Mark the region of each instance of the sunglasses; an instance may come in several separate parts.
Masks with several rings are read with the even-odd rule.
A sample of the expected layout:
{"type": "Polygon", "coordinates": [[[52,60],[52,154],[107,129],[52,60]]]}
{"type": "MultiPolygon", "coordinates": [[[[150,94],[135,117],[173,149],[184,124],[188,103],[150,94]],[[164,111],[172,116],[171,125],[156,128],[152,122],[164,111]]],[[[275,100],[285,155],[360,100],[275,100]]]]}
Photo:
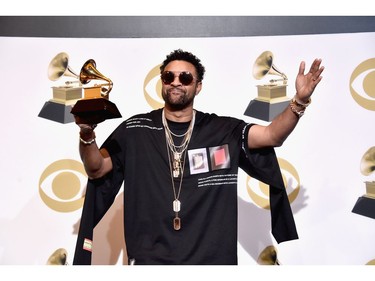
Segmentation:
{"type": "MultiPolygon", "coordinates": [[[[195,77],[189,72],[185,71],[178,73],[179,82],[180,81],[182,85],[186,86],[190,85],[193,81],[195,77]]],[[[174,81],[177,74],[171,71],[165,71],[161,74],[161,78],[162,82],[166,85],[169,85],[174,81]]]]}

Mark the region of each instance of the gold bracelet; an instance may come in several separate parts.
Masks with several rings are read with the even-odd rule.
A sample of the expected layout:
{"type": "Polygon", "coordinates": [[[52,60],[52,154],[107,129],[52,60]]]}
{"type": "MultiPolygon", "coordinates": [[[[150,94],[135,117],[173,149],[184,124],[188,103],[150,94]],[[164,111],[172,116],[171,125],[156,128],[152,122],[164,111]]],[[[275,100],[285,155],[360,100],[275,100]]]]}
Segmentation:
{"type": "Polygon", "coordinates": [[[83,140],[80,136],[80,142],[86,145],[90,145],[95,142],[95,138],[94,138],[89,141],[87,141],[83,140]]]}
{"type": "Polygon", "coordinates": [[[311,98],[309,98],[307,103],[302,103],[299,99],[298,101],[297,95],[295,95],[292,100],[292,102],[296,104],[297,106],[305,108],[311,104],[311,98]]]}
{"type": "Polygon", "coordinates": [[[296,102],[292,101],[290,103],[290,107],[293,113],[299,118],[301,118],[304,114],[306,107],[304,107],[300,110],[297,110],[296,106],[295,108],[296,102]]]}

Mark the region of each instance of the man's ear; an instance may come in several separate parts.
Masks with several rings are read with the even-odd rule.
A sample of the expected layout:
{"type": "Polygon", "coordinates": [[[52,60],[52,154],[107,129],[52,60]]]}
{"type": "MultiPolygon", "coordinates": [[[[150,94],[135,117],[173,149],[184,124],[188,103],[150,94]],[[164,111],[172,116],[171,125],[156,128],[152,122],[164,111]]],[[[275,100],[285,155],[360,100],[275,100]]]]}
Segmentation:
{"type": "Polygon", "coordinates": [[[198,95],[202,88],[202,82],[198,82],[197,85],[196,91],[195,95],[198,95]]]}

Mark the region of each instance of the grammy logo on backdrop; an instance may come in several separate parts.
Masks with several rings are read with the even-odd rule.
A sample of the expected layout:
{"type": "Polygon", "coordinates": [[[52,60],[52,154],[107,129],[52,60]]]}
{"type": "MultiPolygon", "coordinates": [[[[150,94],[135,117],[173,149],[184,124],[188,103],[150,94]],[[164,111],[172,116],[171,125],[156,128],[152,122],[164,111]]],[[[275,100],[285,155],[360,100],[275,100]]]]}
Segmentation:
{"type": "Polygon", "coordinates": [[[271,245],[269,246],[268,246],[262,251],[258,257],[257,262],[258,264],[263,265],[280,265],[280,263],[277,256],[277,250],[275,246],[271,245]]]}
{"type": "Polygon", "coordinates": [[[286,75],[277,69],[273,62],[273,54],[269,51],[265,51],[255,61],[253,68],[253,77],[258,80],[259,80],[268,75],[277,75],[283,77],[280,79],[271,79],[268,84],[257,85],[258,91],[258,96],[250,102],[244,114],[248,116],[267,121],[271,121],[278,115],[288,106],[290,101],[286,94],[287,80],[288,80],[286,75]]]}
{"type": "MultiPolygon", "coordinates": [[[[358,198],[356,203],[352,211],[352,212],[375,219],[375,181],[366,181],[366,194],[358,198]]],[[[367,150],[363,156],[361,160],[360,167],[361,173],[366,176],[372,174],[375,170],[375,146],[367,150]]]]}
{"type": "Polygon", "coordinates": [[[118,118],[122,117],[115,104],[109,100],[109,93],[111,92],[113,85],[112,80],[100,73],[96,68],[96,62],[92,59],[88,59],[81,69],[79,79],[82,84],[88,84],[92,80],[101,80],[107,82],[103,84],[96,84],[90,87],[84,87],[84,98],[76,102],[71,111],[72,114],[79,117],[78,123],[93,124],[97,124],[111,118],[118,118]]]}
{"type": "Polygon", "coordinates": [[[68,265],[67,260],[67,254],[68,256],[66,249],[62,248],[59,248],[52,253],[48,259],[46,265],[68,265]]]}
{"type": "Polygon", "coordinates": [[[48,78],[52,81],[56,81],[63,77],[74,78],[74,81],[65,81],[64,85],[52,87],[53,94],[53,98],[46,102],[45,103],[38,116],[44,118],[61,123],[67,123],[74,122],[74,116],[70,112],[73,106],[78,100],[82,98],[82,87],[79,81],[79,76],[72,70],[68,64],[69,62],[69,58],[68,54],[61,52],[52,59],[48,67],[48,78]]]}

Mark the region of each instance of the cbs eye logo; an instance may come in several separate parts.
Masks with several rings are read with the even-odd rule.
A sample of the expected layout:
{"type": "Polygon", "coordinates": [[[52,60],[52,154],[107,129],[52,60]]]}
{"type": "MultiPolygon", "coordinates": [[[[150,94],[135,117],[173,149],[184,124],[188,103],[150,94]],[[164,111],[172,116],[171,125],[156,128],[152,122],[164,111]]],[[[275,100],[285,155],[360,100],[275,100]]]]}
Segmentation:
{"type": "Polygon", "coordinates": [[[81,162],[69,159],[64,159],[52,163],[44,170],[40,177],[39,184],[39,193],[42,200],[50,208],[59,212],[72,212],[78,210],[83,206],[84,198],[84,193],[87,181],[87,175],[81,162]]]}
{"type": "MultiPolygon", "coordinates": [[[[290,163],[283,159],[278,158],[278,162],[280,167],[284,183],[288,196],[290,204],[297,198],[300,188],[300,180],[298,174],[296,170],[290,163]]],[[[248,194],[255,204],[262,208],[266,209],[270,209],[269,200],[269,186],[247,175],[247,190],[248,194]]]]}
{"type": "Polygon", "coordinates": [[[158,65],[154,67],[154,68],[150,70],[146,77],[144,81],[143,89],[145,98],[149,105],[154,109],[160,108],[164,106],[164,102],[161,95],[161,81],[159,77],[160,75],[160,65],[158,65]]]}
{"type": "Polygon", "coordinates": [[[362,62],[355,68],[350,78],[350,91],[353,98],[360,106],[371,111],[375,111],[375,57],[362,62]],[[367,96],[367,97],[363,95],[363,91],[367,96]]]}

